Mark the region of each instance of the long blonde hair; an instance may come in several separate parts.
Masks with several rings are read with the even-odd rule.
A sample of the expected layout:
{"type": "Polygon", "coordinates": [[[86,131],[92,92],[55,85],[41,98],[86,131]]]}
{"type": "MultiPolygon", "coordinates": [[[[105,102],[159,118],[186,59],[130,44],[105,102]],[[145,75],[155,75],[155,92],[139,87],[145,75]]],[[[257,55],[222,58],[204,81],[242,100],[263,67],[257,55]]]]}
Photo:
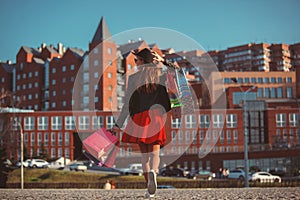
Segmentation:
{"type": "Polygon", "coordinates": [[[141,71],[140,76],[137,81],[137,85],[138,89],[137,90],[138,92],[153,93],[157,88],[160,82],[161,69],[157,67],[153,64],[148,64],[144,66],[143,65],[141,71]]]}

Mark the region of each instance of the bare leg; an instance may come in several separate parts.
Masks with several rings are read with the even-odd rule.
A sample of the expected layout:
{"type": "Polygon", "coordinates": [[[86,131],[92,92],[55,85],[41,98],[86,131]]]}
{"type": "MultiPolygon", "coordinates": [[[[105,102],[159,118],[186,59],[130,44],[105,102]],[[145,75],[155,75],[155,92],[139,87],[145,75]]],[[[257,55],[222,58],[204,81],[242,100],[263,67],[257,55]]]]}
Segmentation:
{"type": "Polygon", "coordinates": [[[159,154],[160,150],[160,145],[156,144],[155,145],[151,145],[148,150],[151,150],[149,151],[150,157],[150,169],[153,169],[155,173],[158,173],[159,170],[160,158],[159,154]]]}
{"type": "Polygon", "coordinates": [[[143,175],[145,179],[146,183],[148,183],[148,173],[150,170],[150,164],[149,166],[150,156],[148,150],[148,145],[143,143],[139,144],[139,145],[142,156],[141,162],[142,162],[143,175]]]}

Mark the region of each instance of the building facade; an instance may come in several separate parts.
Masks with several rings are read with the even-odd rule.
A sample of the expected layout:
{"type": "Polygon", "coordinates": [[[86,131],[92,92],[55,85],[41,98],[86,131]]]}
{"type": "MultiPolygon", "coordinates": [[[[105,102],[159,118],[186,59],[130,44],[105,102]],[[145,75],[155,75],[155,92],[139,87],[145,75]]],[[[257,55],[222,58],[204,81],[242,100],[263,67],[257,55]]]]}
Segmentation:
{"type": "MultiPolygon", "coordinates": [[[[232,47],[225,50],[204,52],[200,50],[176,52],[171,49],[161,50],[157,44],[150,44],[140,39],[119,45],[114,42],[104,19],[102,17],[87,51],[76,48],[67,48],[60,44],[56,46],[43,44],[39,48],[21,47],[17,55],[16,63],[1,63],[0,67],[1,79],[0,83],[1,95],[0,129],[1,147],[6,150],[7,157],[13,160],[20,160],[20,133],[24,136],[25,156],[29,158],[42,157],[49,159],[63,156],[72,160],[82,158],[81,140],[85,136],[102,127],[109,129],[114,125],[115,117],[123,104],[127,83],[127,76],[137,71],[132,52],[147,47],[152,49],[172,61],[176,61],[190,76],[189,80],[197,99],[195,115],[185,115],[180,119],[172,120],[170,115],[166,123],[168,143],[161,150],[162,166],[176,156],[175,165],[192,169],[209,169],[215,171],[220,167],[237,167],[242,165],[244,146],[244,123],[249,132],[249,157],[252,165],[256,164],[265,169],[281,167],[278,163],[293,163],[300,154],[299,112],[300,82],[300,44],[248,44],[232,47]],[[32,111],[22,112],[13,108],[18,108],[32,111]],[[278,164],[271,163],[272,159],[277,159],[278,164]],[[247,106],[246,115],[243,110],[243,105],[247,106]]],[[[138,145],[121,143],[116,164],[119,168],[126,165],[130,162],[139,162],[138,145]]],[[[122,131],[117,136],[122,138],[122,131]]]]}

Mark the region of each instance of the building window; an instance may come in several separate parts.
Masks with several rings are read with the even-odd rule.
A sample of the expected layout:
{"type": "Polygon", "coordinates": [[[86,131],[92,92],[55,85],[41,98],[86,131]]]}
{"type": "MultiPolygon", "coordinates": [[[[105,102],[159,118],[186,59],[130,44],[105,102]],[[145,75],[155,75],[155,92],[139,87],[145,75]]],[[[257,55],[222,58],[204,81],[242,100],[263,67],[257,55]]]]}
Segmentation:
{"type": "Polygon", "coordinates": [[[70,158],[70,153],[69,148],[65,148],[65,156],[66,158],[70,158]]]}
{"type": "Polygon", "coordinates": [[[70,70],[73,70],[71,71],[75,70],[75,65],[71,64],[73,65],[70,65],[70,70]]]}
{"type": "Polygon", "coordinates": [[[113,116],[106,116],[106,128],[109,129],[113,127],[115,123],[114,118],[113,116]]]}
{"type": "Polygon", "coordinates": [[[86,71],[83,75],[83,79],[84,83],[88,83],[89,81],[89,73],[87,72],[86,71]]]}
{"type": "Polygon", "coordinates": [[[65,130],[75,130],[75,117],[73,116],[66,116],[64,117],[65,123],[65,130]]]}
{"type": "Polygon", "coordinates": [[[51,158],[56,158],[56,149],[55,148],[51,148],[51,158]]]}
{"type": "Polygon", "coordinates": [[[178,119],[173,119],[171,123],[172,123],[172,128],[180,128],[181,124],[181,118],[176,118],[178,119]]]}
{"type": "Polygon", "coordinates": [[[65,132],[65,144],[67,147],[70,143],[70,136],[69,132],[65,132]]]}
{"type": "Polygon", "coordinates": [[[290,87],[288,87],[287,90],[287,98],[292,98],[293,96],[292,92],[292,88],[290,87]]]}
{"type": "Polygon", "coordinates": [[[44,145],[47,146],[49,145],[49,134],[50,133],[46,132],[44,134],[44,145]]]}
{"type": "Polygon", "coordinates": [[[209,128],[210,124],[210,116],[208,115],[200,115],[200,123],[199,121],[200,128],[209,128]]]}
{"type": "Polygon", "coordinates": [[[277,88],[277,98],[283,98],[283,95],[282,88],[277,88]]]}
{"type": "Polygon", "coordinates": [[[93,116],[93,118],[91,119],[93,119],[92,123],[93,127],[93,130],[97,130],[103,127],[104,123],[103,120],[103,116],[93,116]]]}
{"type": "Polygon", "coordinates": [[[108,48],[107,50],[108,54],[112,54],[112,48],[108,48]]]}
{"type": "Polygon", "coordinates": [[[281,77],[278,77],[277,79],[277,83],[282,83],[283,81],[281,77]]]}
{"type": "Polygon", "coordinates": [[[52,68],[52,74],[55,74],[56,72],[56,68],[52,68]]]}
{"type": "Polygon", "coordinates": [[[258,78],[257,79],[257,83],[262,83],[263,81],[264,80],[260,77],[258,78]]]}
{"type": "Polygon", "coordinates": [[[216,143],[218,139],[219,135],[217,130],[213,130],[213,139],[214,143],[216,143]]]}
{"type": "Polygon", "coordinates": [[[272,98],[276,98],[276,88],[270,88],[270,97],[272,98]]]}
{"type": "Polygon", "coordinates": [[[63,137],[62,132],[59,132],[58,135],[58,145],[61,146],[62,146],[63,141],[63,137]]]}
{"type": "Polygon", "coordinates": [[[185,124],[186,128],[196,128],[196,116],[194,115],[186,115],[185,118],[185,124]]]}
{"type": "Polygon", "coordinates": [[[233,130],[234,144],[237,144],[238,142],[238,131],[237,130],[233,130]]]}
{"type": "Polygon", "coordinates": [[[269,78],[268,77],[264,77],[263,81],[264,79],[264,83],[269,83],[269,78]]]}
{"type": "Polygon", "coordinates": [[[289,116],[289,123],[291,127],[297,127],[298,125],[298,115],[300,114],[294,113],[290,113],[289,116]]]}
{"type": "Polygon", "coordinates": [[[108,75],[107,76],[108,78],[112,78],[112,73],[110,72],[106,74],[108,75]]]}
{"type": "Polygon", "coordinates": [[[200,130],[199,135],[199,140],[200,144],[203,144],[204,138],[204,131],[200,130]]]}
{"type": "Polygon", "coordinates": [[[94,54],[97,54],[98,52],[98,48],[96,46],[93,50],[94,54]]]}
{"type": "Polygon", "coordinates": [[[190,144],[190,131],[186,131],[185,134],[185,140],[186,144],[190,144]]]}
{"type": "Polygon", "coordinates": [[[48,117],[44,116],[40,116],[39,118],[38,116],[38,130],[48,130],[48,117]]]}
{"type": "Polygon", "coordinates": [[[66,70],[66,66],[63,66],[62,68],[62,72],[65,72],[66,70]]]}
{"type": "Polygon", "coordinates": [[[89,129],[90,121],[90,117],[88,116],[79,116],[79,130],[87,130],[89,129]]]}
{"type": "Polygon", "coordinates": [[[30,135],[31,137],[31,145],[34,146],[35,144],[35,133],[33,132],[32,131],[30,135]]]}
{"type": "Polygon", "coordinates": [[[227,120],[226,118],[227,124],[227,128],[236,128],[237,126],[237,118],[236,114],[229,114],[226,116],[227,120]]]}
{"type": "Polygon", "coordinates": [[[62,128],[62,117],[60,116],[52,116],[51,119],[51,129],[54,130],[61,130],[62,128]]]}
{"type": "Polygon", "coordinates": [[[223,144],[224,144],[224,132],[225,131],[221,130],[220,139],[220,143],[223,144]]]}
{"type": "Polygon", "coordinates": [[[35,118],[33,117],[24,117],[24,130],[34,130],[35,128],[35,118]]]}
{"type": "Polygon", "coordinates": [[[213,127],[216,128],[222,128],[224,123],[224,119],[223,115],[219,114],[214,114],[213,117],[213,127]]]}
{"type": "Polygon", "coordinates": [[[62,148],[58,148],[58,157],[62,157],[62,148]]]}
{"type": "Polygon", "coordinates": [[[56,134],[57,133],[53,132],[51,134],[51,146],[56,146],[56,134]]]}
{"type": "Polygon", "coordinates": [[[208,129],[206,132],[205,140],[208,141],[210,141],[211,137],[211,133],[208,129]]]}
{"type": "Polygon", "coordinates": [[[176,131],[172,130],[171,134],[172,136],[172,144],[176,144],[176,131]]]}
{"type": "Polygon", "coordinates": [[[197,131],[193,130],[195,131],[192,131],[192,134],[193,144],[197,144],[197,131]]]}
{"type": "Polygon", "coordinates": [[[286,127],[286,114],[282,113],[278,113],[277,115],[276,113],[276,127],[286,127]]]}
{"type": "Polygon", "coordinates": [[[251,78],[251,83],[256,83],[256,78],[254,77],[251,78]]]}
{"type": "Polygon", "coordinates": [[[52,85],[55,85],[56,84],[56,80],[54,78],[52,81],[52,85]]]}
{"type": "Polygon", "coordinates": [[[229,130],[226,131],[227,140],[227,144],[231,144],[231,131],[229,130]]]}
{"type": "Polygon", "coordinates": [[[99,63],[98,60],[94,60],[94,66],[98,66],[99,63]]]}
{"type": "Polygon", "coordinates": [[[265,98],[269,98],[269,88],[264,88],[264,96],[265,98]]]}
{"type": "Polygon", "coordinates": [[[287,77],[286,80],[287,83],[292,83],[292,78],[291,77],[287,77]]]}
{"type": "Polygon", "coordinates": [[[179,144],[182,144],[183,142],[183,133],[180,129],[178,132],[178,140],[179,144]]]}
{"type": "Polygon", "coordinates": [[[38,146],[42,146],[42,133],[40,132],[38,132],[38,146]]]}

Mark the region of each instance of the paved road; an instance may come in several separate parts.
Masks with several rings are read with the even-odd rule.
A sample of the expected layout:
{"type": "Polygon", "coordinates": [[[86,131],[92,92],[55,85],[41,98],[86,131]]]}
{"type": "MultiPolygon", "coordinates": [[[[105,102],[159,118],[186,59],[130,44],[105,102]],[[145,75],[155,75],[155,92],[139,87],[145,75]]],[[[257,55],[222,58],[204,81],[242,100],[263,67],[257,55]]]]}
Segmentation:
{"type": "MultiPolygon", "coordinates": [[[[270,200],[278,199],[295,200],[300,200],[300,187],[294,187],[290,188],[235,188],[213,189],[158,189],[155,199],[181,199],[179,200],[194,199],[221,200],[223,199],[230,200],[252,199],[261,200],[267,199],[270,200]]],[[[89,200],[97,199],[98,200],[107,199],[111,200],[116,199],[145,199],[145,190],[139,189],[134,190],[124,189],[109,190],[97,189],[45,189],[47,190],[39,189],[26,189],[22,190],[18,189],[0,189],[0,200],[16,199],[21,200],[31,200],[36,199],[43,200],[47,199],[66,200],[84,199],[89,200]]]]}

